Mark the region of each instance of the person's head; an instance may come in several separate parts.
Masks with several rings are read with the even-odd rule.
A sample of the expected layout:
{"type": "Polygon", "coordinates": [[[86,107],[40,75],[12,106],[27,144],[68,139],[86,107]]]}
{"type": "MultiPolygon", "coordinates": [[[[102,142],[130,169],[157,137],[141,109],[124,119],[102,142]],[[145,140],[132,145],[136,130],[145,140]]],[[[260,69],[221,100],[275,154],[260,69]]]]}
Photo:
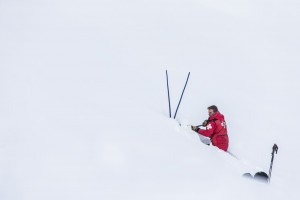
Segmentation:
{"type": "Polygon", "coordinates": [[[209,116],[213,116],[217,111],[218,113],[218,109],[217,106],[213,105],[211,106],[210,106],[206,109],[208,109],[208,112],[209,116]]]}

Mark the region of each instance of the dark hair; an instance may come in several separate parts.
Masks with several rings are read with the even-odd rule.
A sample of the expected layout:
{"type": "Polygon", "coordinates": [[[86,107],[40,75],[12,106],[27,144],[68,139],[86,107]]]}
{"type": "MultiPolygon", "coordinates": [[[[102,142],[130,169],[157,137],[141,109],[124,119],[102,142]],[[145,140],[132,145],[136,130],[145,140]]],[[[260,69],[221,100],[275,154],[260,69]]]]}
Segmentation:
{"type": "Polygon", "coordinates": [[[217,106],[213,105],[211,106],[210,106],[206,109],[213,110],[214,112],[218,112],[218,110],[217,106]]]}

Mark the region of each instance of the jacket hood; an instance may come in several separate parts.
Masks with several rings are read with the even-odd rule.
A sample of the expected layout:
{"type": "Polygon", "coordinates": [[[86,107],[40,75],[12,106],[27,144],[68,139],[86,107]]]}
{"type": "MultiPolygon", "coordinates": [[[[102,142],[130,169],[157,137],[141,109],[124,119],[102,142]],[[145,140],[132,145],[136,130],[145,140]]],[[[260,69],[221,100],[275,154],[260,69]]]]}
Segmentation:
{"type": "Polygon", "coordinates": [[[209,117],[209,120],[218,119],[218,120],[222,120],[223,122],[224,118],[224,115],[219,112],[216,112],[213,116],[209,117]]]}

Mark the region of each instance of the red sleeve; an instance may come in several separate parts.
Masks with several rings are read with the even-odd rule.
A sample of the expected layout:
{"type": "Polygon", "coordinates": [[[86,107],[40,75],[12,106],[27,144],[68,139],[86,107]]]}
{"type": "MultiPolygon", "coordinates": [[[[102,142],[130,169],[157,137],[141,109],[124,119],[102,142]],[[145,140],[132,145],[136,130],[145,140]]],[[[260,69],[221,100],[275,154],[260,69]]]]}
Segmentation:
{"type": "Polygon", "coordinates": [[[198,133],[206,137],[211,137],[211,136],[213,133],[215,129],[215,125],[216,127],[215,123],[211,122],[206,126],[206,129],[200,129],[199,128],[198,133]]]}

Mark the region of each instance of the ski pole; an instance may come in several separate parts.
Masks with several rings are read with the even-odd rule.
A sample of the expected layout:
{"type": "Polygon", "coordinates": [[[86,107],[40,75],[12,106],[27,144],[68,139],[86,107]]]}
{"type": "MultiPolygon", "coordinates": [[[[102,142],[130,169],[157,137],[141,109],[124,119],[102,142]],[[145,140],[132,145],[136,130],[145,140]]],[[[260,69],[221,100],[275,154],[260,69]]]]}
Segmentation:
{"type": "Polygon", "coordinates": [[[271,155],[272,155],[270,167],[269,172],[269,182],[270,184],[272,170],[274,158],[274,153],[278,154],[277,153],[278,151],[278,147],[275,143],[273,146],[271,155]]]}
{"type": "MultiPolygon", "coordinates": [[[[206,127],[203,125],[196,125],[196,127],[199,127],[197,128],[202,127],[206,127]]],[[[180,126],[183,126],[181,125],[183,124],[179,123],[180,126]]],[[[188,126],[193,126],[191,125],[185,125],[188,126]]]]}
{"type": "Polygon", "coordinates": [[[169,110],[169,116],[171,119],[171,110],[170,95],[169,89],[168,76],[168,72],[166,69],[166,74],[167,88],[168,96],[169,110]]]}
{"type": "Polygon", "coordinates": [[[180,98],[176,111],[174,116],[174,120],[176,118],[177,112],[181,102],[185,89],[189,79],[190,73],[189,71],[185,85],[180,98]]]}

